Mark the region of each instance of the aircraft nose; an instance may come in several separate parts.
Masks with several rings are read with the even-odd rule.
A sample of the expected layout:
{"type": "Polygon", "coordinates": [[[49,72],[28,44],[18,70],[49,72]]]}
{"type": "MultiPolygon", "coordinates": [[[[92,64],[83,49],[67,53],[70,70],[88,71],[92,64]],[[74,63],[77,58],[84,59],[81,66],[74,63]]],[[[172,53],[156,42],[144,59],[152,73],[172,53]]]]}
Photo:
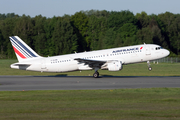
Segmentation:
{"type": "Polygon", "coordinates": [[[165,53],[166,57],[167,56],[170,54],[169,50],[166,50],[165,53]]]}

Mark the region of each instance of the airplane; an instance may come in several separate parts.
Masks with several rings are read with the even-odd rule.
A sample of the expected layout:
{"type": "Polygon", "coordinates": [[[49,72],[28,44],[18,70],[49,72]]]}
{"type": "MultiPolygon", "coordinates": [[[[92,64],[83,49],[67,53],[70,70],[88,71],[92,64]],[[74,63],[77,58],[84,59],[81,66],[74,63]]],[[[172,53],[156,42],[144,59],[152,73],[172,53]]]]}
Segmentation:
{"type": "Polygon", "coordinates": [[[92,70],[94,69],[95,71],[93,75],[94,79],[99,77],[99,73],[98,71],[99,69],[112,71],[119,71],[123,69],[123,65],[128,64],[144,62],[148,61],[147,62],[149,71],[150,70],[152,70],[151,66],[149,61],[158,59],[163,58],[169,55],[171,53],[166,49],[165,49],[158,45],[154,44],[145,44],[123,47],[114,48],[85,52],[69,54],[56,56],[48,57],[43,57],[39,55],[32,49],[22,40],[17,36],[13,36],[9,37],[15,53],[18,60],[18,62],[10,65],[11,68],[17,69],[34,71],[47,72],[64,72],[88,70],[92,70]]]}

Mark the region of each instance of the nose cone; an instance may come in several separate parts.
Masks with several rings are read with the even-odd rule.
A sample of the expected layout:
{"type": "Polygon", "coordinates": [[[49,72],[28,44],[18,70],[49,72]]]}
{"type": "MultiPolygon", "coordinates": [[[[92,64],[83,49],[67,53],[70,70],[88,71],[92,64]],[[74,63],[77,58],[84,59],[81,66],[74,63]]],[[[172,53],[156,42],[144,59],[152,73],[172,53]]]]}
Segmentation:
{"type": "Polygon", "coordinates": [[[164,55],[167,56],[171,53],[169,51],[165,49],[164,55]]]}

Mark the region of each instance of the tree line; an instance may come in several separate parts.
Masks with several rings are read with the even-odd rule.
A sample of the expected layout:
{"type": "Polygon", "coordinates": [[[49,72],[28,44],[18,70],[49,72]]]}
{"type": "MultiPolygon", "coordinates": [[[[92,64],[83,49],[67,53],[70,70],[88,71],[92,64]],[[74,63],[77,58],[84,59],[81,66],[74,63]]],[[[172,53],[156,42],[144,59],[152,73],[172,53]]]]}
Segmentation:
{"type": "Polygon", "coordinates": [[[77,12],[73,15],[65,15],[61,17],[46,18],[40,15],[32,18],[29,16],[24,15],[20,16],[14,13],[4,14],[0,14],[0,58],[16,58],[11,44],[9,40],[9,36],[19,36],[23,40],[31,47],[40,55],[45,56],[50,56],[66,54],[77,52],[89,51],[110,48],[126,46],[140,44],[157,44],[171,51],[170,56],[180,56],[180,14],[175,14],[168,12],[156,15],[153,14],[149,15],[145,12],[138,13],[135,15],[131,12],[127,10],[123,11],[108,11],[104,10],[100,11],[96,10],[90,10],[88,11],[83,11],[77,12]]]}

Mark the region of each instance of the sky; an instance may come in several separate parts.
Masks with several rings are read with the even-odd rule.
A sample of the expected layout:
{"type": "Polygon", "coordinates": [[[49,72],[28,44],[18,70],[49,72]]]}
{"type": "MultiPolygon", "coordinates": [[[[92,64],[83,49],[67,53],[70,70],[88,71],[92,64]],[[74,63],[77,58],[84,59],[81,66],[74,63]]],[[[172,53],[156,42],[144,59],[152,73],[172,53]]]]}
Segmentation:
{"type": "Polygon", "coordinates": [[[54,16],[62,16],[66,14],[70,15],[74,15],[75,13],[84,10],[82,11],[93,10],[98,10],[117,11],[128,10],[134,13],[134,15],[143,11],[147,13],[149,15],[154,14],[159,15],[157,14],[165,13],[166,11],[170,12],[174,14],[180,14],[180,0],[0,0],[0,14],[14,13],[20,15],[20,16],[24,14],[33,17],[40,15],[44,16],[48,18],[52,18],[54,16]]]}

